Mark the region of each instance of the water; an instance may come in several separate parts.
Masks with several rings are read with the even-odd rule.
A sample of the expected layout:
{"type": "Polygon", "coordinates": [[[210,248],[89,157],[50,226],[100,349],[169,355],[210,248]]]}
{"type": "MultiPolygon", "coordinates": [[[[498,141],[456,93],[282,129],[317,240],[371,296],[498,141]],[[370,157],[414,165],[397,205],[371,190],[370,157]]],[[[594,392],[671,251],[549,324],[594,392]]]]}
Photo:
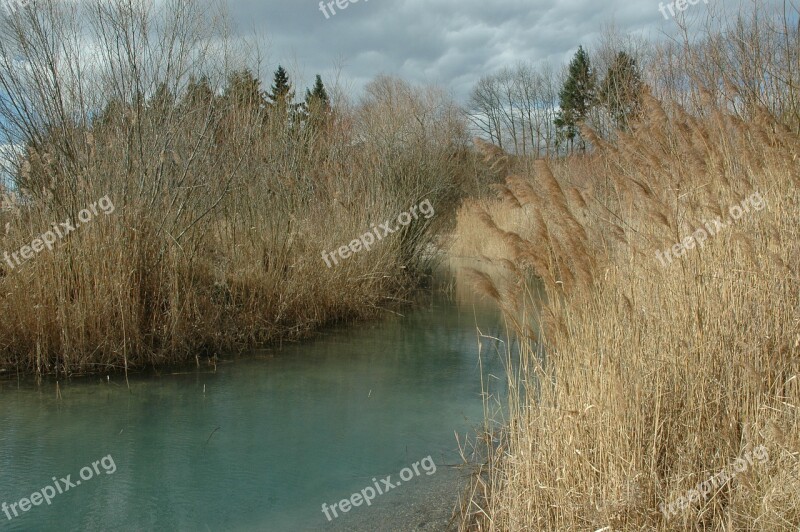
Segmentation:
{"type": "Polygon", "coordinates": [[[122,377],[95,377],[60,384],[60,400],[52,383],[39,386],[14,380],[0,382],[0,502],[14,503],[40,490],[69,474],[74,487],[36,506],[9,519],[0,512],[0,530],[443,530],[469,472],[452,466],[460,464],[457,437],[473,436],[483,419],[481,368],[489,390],[501,390],[503,369],[496,342],[484,338],[480,365],[476,324],[484,334],[504,338],[503,326],[489,305],[460,304],[436,294],[402,317],[325,332],[302,344],[261,351],[221,362],[215,367],[189,368],[167,374],[131,377],[129,391],[122,377]],[[390,474],[393,485],[402,469],[431,456],[437,471],[429,475],[420,463],[416,476],[371,501],[329,520],[321,510],[364,489],[390,474]]]}

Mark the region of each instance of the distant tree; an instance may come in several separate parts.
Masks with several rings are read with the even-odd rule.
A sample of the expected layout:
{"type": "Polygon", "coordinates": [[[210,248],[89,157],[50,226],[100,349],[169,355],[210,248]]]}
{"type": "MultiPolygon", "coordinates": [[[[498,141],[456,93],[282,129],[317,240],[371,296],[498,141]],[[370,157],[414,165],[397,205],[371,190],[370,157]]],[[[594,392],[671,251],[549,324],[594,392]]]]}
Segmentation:
{"type": "Polygon", "coordinates": [[[208,77],[204,76],[198,79],[193,76],[189,80],[185,94],[182,101],[184,107],[189,108],[205,108],[212,104],[214,99],[214,92],[212,88],[208,77]]]}
{"type": "Polygon", "coordinates": [[[176,101],[175,96],[166,83],[162,82],[157,88],[154,94],[148,103],[149,110],[152,111],[156,120],[165,120],[171,112],[175,109],[176,101]]]}
{"type": "Polygon", "coordinates": [[[642,91],[644,87],[640,70],[635,59],[625,52],[620,50],[609,68],[605,78],[602,83],[599,92],[599,101],[608,111],[617,128],[627,129],[631,120],[641,112],[642,91]]]}
{"type": "Polygon", "coordinates": [[[313,90],[306,90],[306,96],[305,100],[306,106],[310,109],[317,106],[323,110],[328,110],[330,107],[330,102],[328,94],[320,75],[317,74],[313,90]]]}
{"type": "Polygon", "coordinates": [[[549,154],[556,136],[554,123],[556,110],[558,106],[558,84],[553,69],[547,64],[535,66],[531,64],[520,62],[512,69],[505,69],[495,74],[482,76],[473,89],[468,100],[467,117],[472,123],[473,128],[481,133],[485,139],[505,150],[524,155],[529,153],[540,154],[549,154]]]}
{"type": "Polygon", "coordinates": [[[474,126],[486,136],[490,142],[497,144],[500,148],[504,148],[504,134],[502,105],[503,107],[502,96],[497,76],[491,75],[483,75],[473,89],[470,96],[468,117],[474,126]]]}
{"type": "Polygon", "coordinates": [[[266,95],[268,100],[268,107],[270,111],[270,115],[279,123],[284,123],[289,125],[295,131],[299,126],[303,117],[303,104],[294,104],[295,93],[286,70],[280,64],[274,74],[273,83],[269,91],[266,95]]]}
{"type": "Polygon", "coordinates": [[[223,97],[229,104],[233,104],[237,109],[251,109],[256,110],[264,108],[266,103],[261,87],[261,81],[248,69],[235,71],[230,74],[223,97]]]}
{"type": "Polygon", "coordinates": [[[295,94],[288,75],[285,69],[280,64],[274,74],[274,80],[270,90],[267,94],[268,99],[270,104],[274,106],[288,106],[293,103],[295,94]]]}
{"type": "MultiPolygon", "coordinates": [[[[554,123],[560,131],[561,137],[569,141],[572,149],[576,137],[579,137],[578,128],[579,124],[585,121],[591,109],[596,104],[596,76],[592,68],[588,53],[580,45],[578,50],[569,65],[567,78],[559,94],[559,103],[560,109],[554,123]]],[[[583,150],[586,145],[581,140],[583,150]]]]}
{"type": "Polygon", "coordinates": [[[305,101],[302,106],[302,112],[303,118],[310,127],[315,128],[319,128],[325,121],[331,109],[330,100],[329,96],[322,81],[321,76],[317,74],[314,86],[312,90],[306,89],[305,101]]]}

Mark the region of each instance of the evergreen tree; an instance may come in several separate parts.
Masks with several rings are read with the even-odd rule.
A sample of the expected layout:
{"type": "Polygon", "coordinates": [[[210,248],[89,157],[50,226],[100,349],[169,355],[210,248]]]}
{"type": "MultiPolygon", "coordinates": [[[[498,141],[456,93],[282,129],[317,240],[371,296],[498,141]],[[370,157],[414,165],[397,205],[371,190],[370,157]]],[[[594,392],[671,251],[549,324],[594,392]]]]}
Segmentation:
{"type": "Polygon", "coordinates": [[[214,93],[210,81],[207,76],[202,76],[199,80],[193,76],[189,80],[185,96],[182,102],[185,108],[199,108],[206,107],[212,104],[214,99],[214,93]]]}
{"type": "Polygon", "coordinates": [[[279,65],[274,75],[274,80],[270,92],[266,94],[271,105],[275,106],[288,107],[293,103],[295,94],[287,73],[283,67],[279,65]]]}
{"type": "Polygon", "coordinates": [[[569,65],[568,76],[559,94],[559,103],[560,109],[554,122],[559,131],[561,137],[569,140],[571,146],[574,146],[574,140],[578,135],[578,125],[586,119],[590,110],[594,106],[596,98],[596,77],[591,65],[590,59],[587,52],[580,45],[578,50],[569,65]]]}
{"type": "Polygon", "coordinates": [[[264,107],[266,103],[261,88],[261,81],[248,69],[244,69],[230,74],[223,97],[229,104],[233,104],[236,108],[243,109],[252,109],[256,110],[264,107]]]}
{"type": "Polygon", "coordinates": [[[310,109],[314,104],[319,106],[326,111],[330,106],[330,102],[328,94],[325,88],[320,75],[317,74],[314,87],[312,91],[306,90],[306,104],[310,109]]]}
{"type": "Polygon", "coordinates": [[[174,109],[176,103],[176,99],[166,82],[162,82],[158,86],[153,96],[148,103],[148,107],[155,115],[154,119],[165,119],[170,112],[174,109]]]}
{"type": "Polygon", "coordinates": [[[125,116],[129,107],[119,100],[113,99],[108,102],[103,110],[98,115],[93,118],[92,127],[105,127],[112,126],[121,122],[123,116],[125,116]]]}
{"type": "Polygon", "coordinates": [[[614,121],[617,128],[627,129],[630,120],[636,117],[641,111],[641,99],[644,86],[638,66],[635,59],[622,50],[616,57],[609,69],[600,89],[599,100],[608,111],[614,121]]]}
{"type": "Polygon", "coordinates": [[[280,64],[275,72],[273,83],[269,92],[267,93],[268,105],[272,119],[280,123],[287,125],[293,130],[298,129],[301,124],[304,114],[302,103],[298,104],[294,104],[295,93],[286,70],[280,64]]]}
{"type": "Polygon", "coordinates": [[[329,96],[325,88],[320,75],[317,75],[313,90],[306,90],[305,101],[302,106],[302,117],[310,127],[317,128],[323,124],[331,109],[329,96]]]}

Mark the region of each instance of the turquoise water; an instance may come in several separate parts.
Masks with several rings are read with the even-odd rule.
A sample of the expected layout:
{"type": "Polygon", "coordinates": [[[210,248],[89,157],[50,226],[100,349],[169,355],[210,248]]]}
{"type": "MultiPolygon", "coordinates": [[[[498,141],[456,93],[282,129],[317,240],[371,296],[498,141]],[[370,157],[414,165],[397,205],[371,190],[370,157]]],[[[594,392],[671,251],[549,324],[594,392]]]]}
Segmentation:
{"type": "Polygon", "coordinates": [[[380,322],[328,331],[307,342],[224,360],[214,367],[188,368],[167,374],[131,377],[129,390],[121,376],[97,377],[60,384],[60,400],[54,386],[4,380],[0,385],[0,502],[17,503],[18,518],[0,513],[0,530],[443,530],[469,472],[459,465],[458,441],[482,425],[481,366],[486,387],[501,389],[503,371],[495,341],[484,339],[480,365],[476,324],[486,336],[505,337],[495,311],[482,305],[458,304],[442,296],[431,296],[404,317],[394,316],[380,322]],[[393,485],[401,471],[430,456],[437,470],[430,475],[418,465],[419,474],[384,494],[329,521],[321,510],[364,489],[390,474],[393,485]],[[73,484],[82,474],[90,478],[22,513],[18,501],[69,475],[73,484]]]}

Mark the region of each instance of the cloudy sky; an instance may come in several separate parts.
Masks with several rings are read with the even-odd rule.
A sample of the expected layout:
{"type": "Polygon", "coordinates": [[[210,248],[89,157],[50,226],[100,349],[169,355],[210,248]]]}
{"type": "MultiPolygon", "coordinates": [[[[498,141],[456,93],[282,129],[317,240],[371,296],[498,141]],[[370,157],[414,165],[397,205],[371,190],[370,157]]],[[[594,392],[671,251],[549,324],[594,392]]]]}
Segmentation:
{"type": "MultiPolygon", "coordinates": [[[[675,20],[665,20],[655,0],[361,0],[354,3],[339,1],[347,7],[342,11],[334,4],[335,15],[326,7],[328,18],[320,9],[319,0],[230,0],[229,7],[237,32],[243,35],[257,34],[268,42],[267,65],[285,64],[299,79],[299,95],[317,72],[329,80],[340,70],[342,82],[357,91],[378,74],[396,75],[410,81],[438,84],[451,92],[463,103],[477,78],[523,60],[535,62],[548,60],[557,66],[566,63],[580,44],[591,46],[606,25],[613,23],[620,31],[653,39],[663,39],[665,34],[676,30],[675,20]]],[[[708,0],[698,0],[697,5],[687,7],[684,16],[701,18],[711,9],[733,12],[738,0],[708,0]]],[[[780,0],[756,0],[763,4],[777,4],[780,0]]]]}

